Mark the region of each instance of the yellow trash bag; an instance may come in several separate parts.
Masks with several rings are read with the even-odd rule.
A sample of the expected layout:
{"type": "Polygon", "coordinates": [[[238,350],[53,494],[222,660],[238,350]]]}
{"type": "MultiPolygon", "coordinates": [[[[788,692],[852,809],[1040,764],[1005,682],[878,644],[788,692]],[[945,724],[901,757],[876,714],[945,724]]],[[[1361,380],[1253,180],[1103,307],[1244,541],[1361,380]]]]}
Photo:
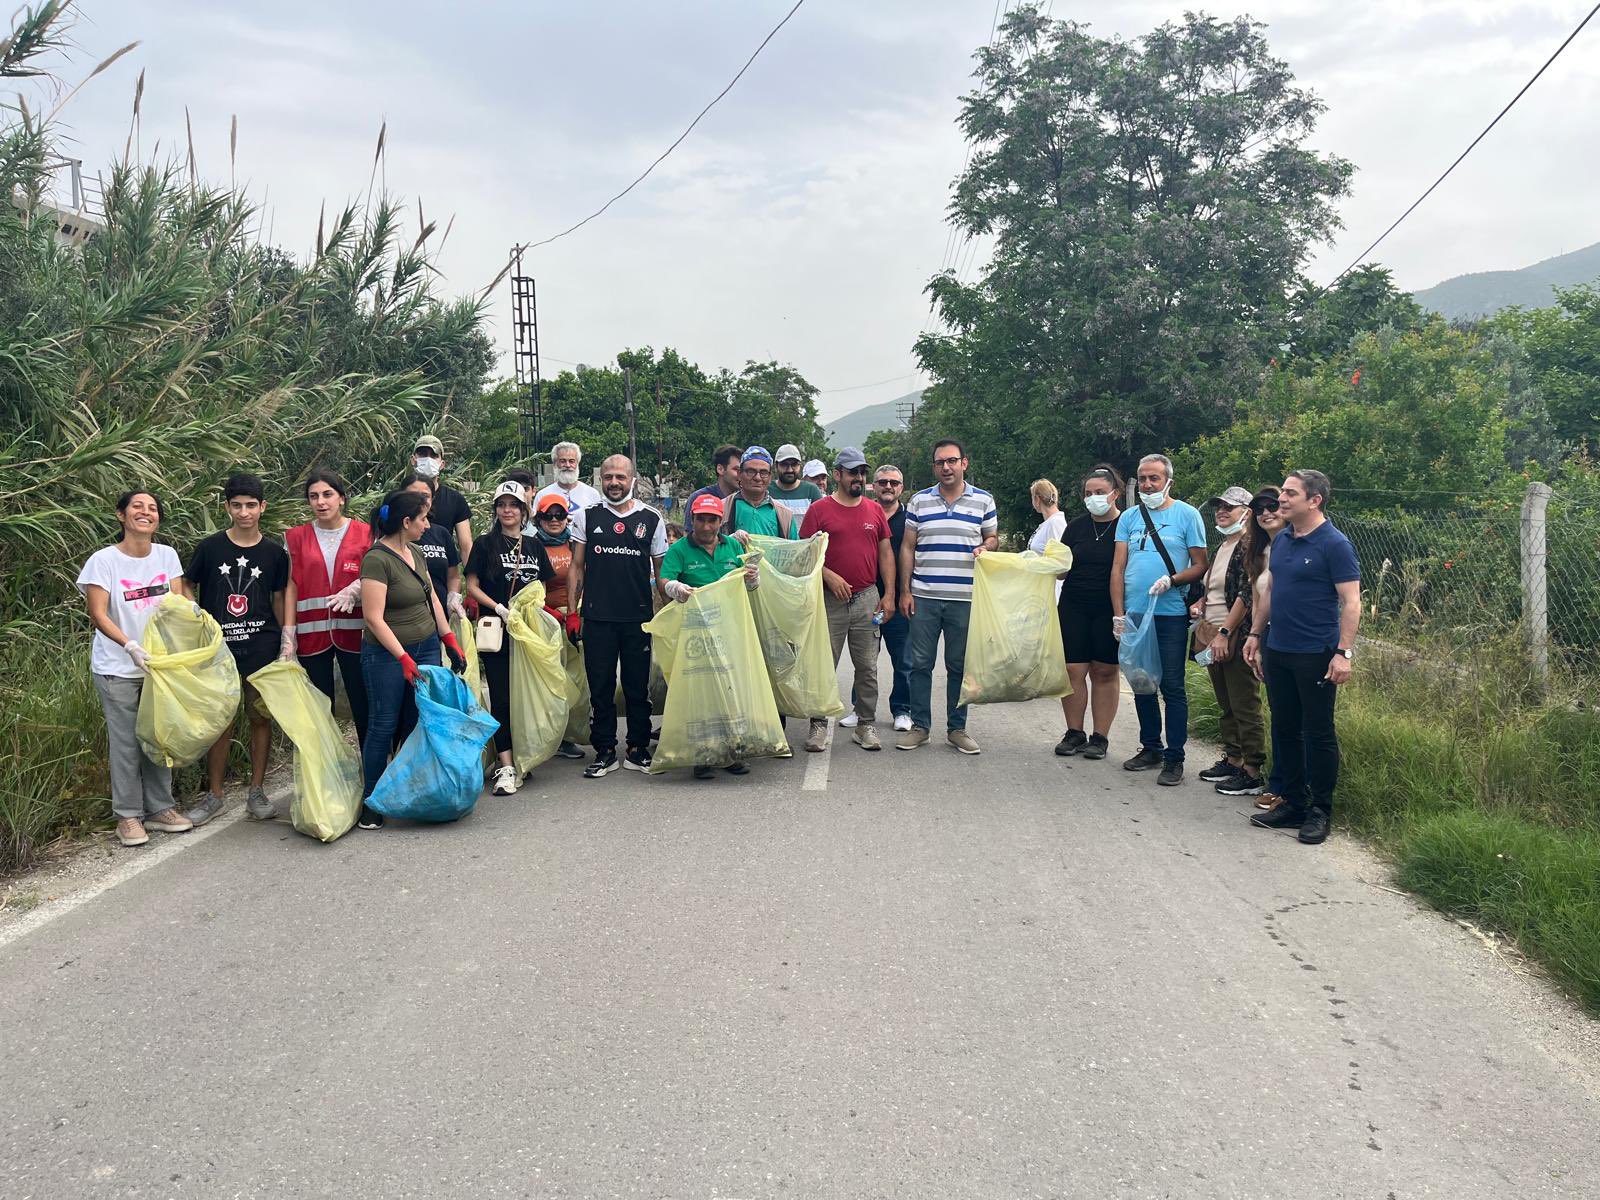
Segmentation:
{"type": "Polygon", "coordinates": [[[840,696],[823,597],[822,571],[828,535],[820,532],[801,542],[752,534],[744,561],[757,560],[760,585],[750,596],[754,618],[779,711],[788,716],[818,718],[842,715],[846,708],[840,696]]]}
{"type": "Polygon", "coordinates": [[[1055,599],[1055,583],[1060,574],[1070,569],[1073,555],[1058,539],[1049,541],[1042,552],[988,552],[977,559],[960,699],[960,705],[1025,701],[1043,697],[1060,697],[1071,693],[1055,599]]]}
{"type": "Polygon", "coordinates": [[[565,732],[574,700],[573,685],[562,660],[566,639],[561,624],[543,610],[545,591],[542,584],[534,581],[512,596],[506,628],[511,637],[511,663],[510,668],[512,753],[518,774],[526,774],[553,756],[565,732]]]}
{"type": "Polygon", "coordinates": [[[760,643],[741,572],[697,589],[686,602],[666,605],[646,627],[655,647],[670,646],[670,658],[663,657],[663,670],[670,680],[658,746],[652,758],[651,773],[696,766],[724,766],[733,762],[788,753],[788,745],[762,656],[760,643]]]}
{"type": "Polygon", "coordinates": [[[591,725],[591,699],[582,647],[564,639],[563,660],[573,698],[565,732],[565,740],[580,744],[589,744],[591,725]]]}
{"type": "Polygon", "coordinates": [[[295,831],[329,843],[350,830],[357,820],[362,798],[362,773],[356,750],[343,739],[327,697],[311,682],[303,667],[291,660],[278,660],[253,673],[248,680],[260,695],[262,706],[294,745],[294,794],[289,815],[295,831]]]}
{"type": "Polygon", "coordinates": [[[146,627],[143,643],[148,653],[149,674],[144,683],[136,719],[136,736],[145,754],[153,761],[173,768],[197,762],[236,720],[241,691],[237,666],[216,620],[188,600],[171,593],[160,604],[146,627]]]}
{"type": "Polygon", "coordinates": [[[461,647],[466,663],[464,678],[480,707],[488,712],[490,705],[487,683],[482,674],[473,628],[465,618],[458,616],[451,621],[451,629],[461,647]]]}

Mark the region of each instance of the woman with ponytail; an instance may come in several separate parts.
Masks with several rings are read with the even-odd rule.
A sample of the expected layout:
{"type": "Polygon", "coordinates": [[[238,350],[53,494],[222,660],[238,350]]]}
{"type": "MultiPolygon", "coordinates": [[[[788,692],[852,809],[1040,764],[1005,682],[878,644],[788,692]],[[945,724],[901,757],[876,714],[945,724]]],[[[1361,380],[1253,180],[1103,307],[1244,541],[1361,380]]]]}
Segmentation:
{"type": "MultiPolygon", "coordinates": [[[[427,531],[431,498],[415,490],[391,492],[373,513],[370,523],[376,541],[361,562],[361,607],[365,625],[361,661],[368,702],[367,737],[362,749],[363,799],[370,796],[388,763],[392,748],[402,743],[414,727],[418,715],[411,687],[419,677],[419,665],[440,665],[440,646],[449,654],[452,670],[464,672],[466,661],[428,575],[427,561],[415,545],[427,531]]],[[[383,816],[363,804],[358,823],[363,830],[382,827],[383,816]]]]}

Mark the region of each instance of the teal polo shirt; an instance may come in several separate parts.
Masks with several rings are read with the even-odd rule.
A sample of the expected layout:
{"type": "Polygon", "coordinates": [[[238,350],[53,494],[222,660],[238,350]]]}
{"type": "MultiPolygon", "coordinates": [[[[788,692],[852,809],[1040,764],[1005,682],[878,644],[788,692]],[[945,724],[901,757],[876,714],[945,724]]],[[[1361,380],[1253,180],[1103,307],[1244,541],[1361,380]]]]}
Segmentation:
{"type": "Polygon", "coordinates": [[[719,533],[717,543],[711,553],[694,543],[691,535],[681,538],[670,546],[662,562],[660,577],[662,582],[677,580],[691,587],[698,588],[717,582],[731,572],[743,569],[742,549],[733,538],[719,533]]]}
{"type": "MultiPolygon", "coordinates": [[[[752,534],[777,538],[782,536],[776,505],[769,494],[760,507],[753,506],[740,495],[725,502],[732,506],[732,522],[734,529],[752,534]]],[[[790,526],[790,538],[796,537],[799,526],[799,518],[795,517],[790,526]]]]}

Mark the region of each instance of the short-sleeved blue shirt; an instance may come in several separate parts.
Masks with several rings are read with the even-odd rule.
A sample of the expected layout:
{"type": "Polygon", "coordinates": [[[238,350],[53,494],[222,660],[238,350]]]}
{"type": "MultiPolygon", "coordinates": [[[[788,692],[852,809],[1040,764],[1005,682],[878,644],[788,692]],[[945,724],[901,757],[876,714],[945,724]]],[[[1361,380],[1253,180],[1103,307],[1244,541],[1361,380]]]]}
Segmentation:
{"type": "Polygon", "coordinates": [[[1327,520],[1303,537],[1296,537],[1288,525],[1272,541],[1270,555],[1271,580],[1270,623],[1267,639],[1268,649],[1288,653],[1322,653],[1338,646],[1340,610],[1336,584],[1360,580],[1358,560],[1351,542],[1327,520]]]}
{"type": "MultiPolygon", "coordinates": [[[[1147,612],[1151,607],[1149,589],[1157,579],[1168,574],[1167,568],[1138,508],[1133,508],[1119,516],[1114,540],[1128,545],[1124,582],[1124,607],[1127,612],[1147,612]]],[[[1175,499],[1166,509],[1150,512],[1150,518],[1171,559],[1175,571],[1180,572],[1191,566],[1189,549],[1206,547],[1205,527],[1199,512],[1193,506],[1175,499]]],[[[1186,616],[1185,587],[1176,586],[1156,599],[1155,615],[1186,616]]]]}

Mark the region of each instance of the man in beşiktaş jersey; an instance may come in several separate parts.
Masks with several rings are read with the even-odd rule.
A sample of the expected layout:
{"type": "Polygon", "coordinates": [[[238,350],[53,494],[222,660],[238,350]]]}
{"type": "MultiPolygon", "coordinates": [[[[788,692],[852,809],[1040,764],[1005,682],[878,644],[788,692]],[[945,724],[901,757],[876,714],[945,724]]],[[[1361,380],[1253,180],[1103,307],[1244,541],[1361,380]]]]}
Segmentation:
{"type": "Polygon", "coordinates": [[[667,549],[665,521],[658,511],[634,499],[635,466],[628,457],[618,454],[603,460],[600,473],[603,502],[583,509],[572,526],[573,555],[569,572],[569,632],[581,620],[586,671],[592,697],[591,742],[596,755],[584,772],[586,778],[600,778],[622,766],[643,772],[650,767],[650,705],[649,700],[650,640],[642,626],[653,617],[652,584],[667,549]],[[615,696],[619,667],[627,719],[627,752],[620,765],[617,758],[617,714],[615,696]]]}

